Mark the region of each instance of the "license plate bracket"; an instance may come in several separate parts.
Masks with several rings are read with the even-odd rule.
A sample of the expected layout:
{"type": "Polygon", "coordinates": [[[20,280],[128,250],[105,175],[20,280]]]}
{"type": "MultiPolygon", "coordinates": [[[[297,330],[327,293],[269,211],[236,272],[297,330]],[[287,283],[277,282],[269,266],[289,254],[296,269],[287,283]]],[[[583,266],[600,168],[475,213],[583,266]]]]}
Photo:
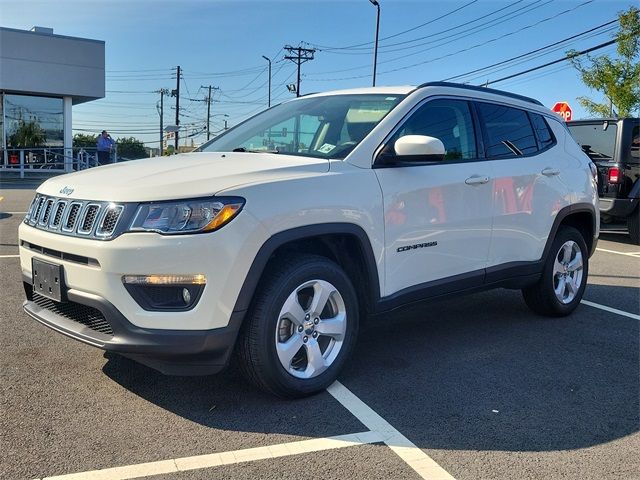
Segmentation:
{"type": "Polygon", "coordinates": [[[66,301],[66,290],[64,282],[64,271],[63,266],[42,261],[32,257],[32,279],[33,291],[45,297],[58,302],[66,301]]]}

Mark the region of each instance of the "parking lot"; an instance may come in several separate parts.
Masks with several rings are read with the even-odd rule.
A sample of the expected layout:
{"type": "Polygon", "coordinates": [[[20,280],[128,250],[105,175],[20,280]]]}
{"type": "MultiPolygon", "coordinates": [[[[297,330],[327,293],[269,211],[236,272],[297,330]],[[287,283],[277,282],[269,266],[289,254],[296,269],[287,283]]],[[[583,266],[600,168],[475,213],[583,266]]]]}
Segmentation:
{"type": "Polygon", "coordinates": [[[388,479],[640,479],[639,389],[640,367],[640,247],[631,245],[623,231],[603,232],[595,256],[591,259],[589,281],[582,306],[567,319],[550,319],[536,316],[527,309],[518,291],[498,290],[399,311],[364,324],[355,354],[338,382],[326,392],[305,400],[285,401],[263,394],[246,384],[234,368],[210,377],[167,377],[145,367],[56,334],[22,313],[23,292],[18,258],[17,229],[35,190],[15,184],[0,189],[0,322],[1,408],[0,479],[70,478],[113,479],[148,477],[156,479],[265,478],[388,479]]]}

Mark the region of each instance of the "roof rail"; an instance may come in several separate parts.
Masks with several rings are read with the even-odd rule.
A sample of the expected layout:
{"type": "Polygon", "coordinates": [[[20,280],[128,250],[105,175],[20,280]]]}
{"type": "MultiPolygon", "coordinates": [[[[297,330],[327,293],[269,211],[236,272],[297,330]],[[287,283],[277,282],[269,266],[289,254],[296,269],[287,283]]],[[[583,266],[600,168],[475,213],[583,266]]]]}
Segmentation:
{"type": "Polygon", "coordinates": [[[417,89],[421,88],[434,86],[435,87],[444,87],[457,88],[494,94],[508,97],[535,104],[541,106],[545,106],[539,101],[532,98],[500,90],[484,87],[464,84],[438,81],[439,82],[427,82],[418,86],[417,89]]]}

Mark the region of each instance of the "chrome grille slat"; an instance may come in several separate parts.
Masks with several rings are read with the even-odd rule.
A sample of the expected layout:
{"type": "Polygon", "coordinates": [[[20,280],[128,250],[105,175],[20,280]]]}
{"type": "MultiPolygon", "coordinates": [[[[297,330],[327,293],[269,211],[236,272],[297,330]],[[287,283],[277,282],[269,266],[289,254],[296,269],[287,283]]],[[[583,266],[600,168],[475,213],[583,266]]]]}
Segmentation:
{"type": "Polygon", "coordinates": [[[81,211],[82,207],[82,202],[71,202],[70,204],[64,220],[62,230],[67,232],[71,232],[75,230],[76,224],[77,219],[81,211]]]}
{"type": "Polygon", "coordinates": [[[96,230],[96,235],[100,237],[105,237],[110,236],[114,232],[118,222],[124,208],[120,205],[109,205],[105,210],[96,230]]]}
{"type": "Polygon", "coordinates": [[[45,227],[48,226],[50,213],[54,203],[54,199],[51,198],[44,200],[41,217],[38,221],[38,224],[45,227]]]}
{"type": "Polygon", "coordinates": [[[108,240],[122,233],[118,226],[126,209],[125,205],[105,201],[73,200],[39,194],[36,194],[24,219],[24,223],[41,230],[47,230],[58,234],[103,240],[108,240]]]}
{"type": "Polygon", "coordinates": [[[62,219],[63,214],[67,203],[64,201],[59,200],[55,205],[53,215],[50,224],[50,228],[56,229],[60,226],[62,219]]]}
{"type": "Polygon", "coordinates": [[[83,211],[81,217],[80,215],[81,220],[78,224],[77,232],[80,234],[86,235],[91,233],[94,225],[94,223],[100,209],[100,204],[90,203],[85,206],[83,211]]]}
{"type": "Polygon", "coordinates": [[[45,198],[44,197],[40,197],[37,201],[36,205],[34,207],[34,212],[30,219],[30,224],[35,225],[37,222],[40,216],[42,206],[45,200],[45,198]]]}

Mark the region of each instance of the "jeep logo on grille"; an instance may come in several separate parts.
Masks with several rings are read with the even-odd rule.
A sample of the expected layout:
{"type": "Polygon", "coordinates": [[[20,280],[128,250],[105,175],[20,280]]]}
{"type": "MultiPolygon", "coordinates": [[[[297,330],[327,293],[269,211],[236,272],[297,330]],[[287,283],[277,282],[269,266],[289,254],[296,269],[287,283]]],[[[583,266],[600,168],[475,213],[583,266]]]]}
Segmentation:
{"type": "Polygon", "coordinates": [[[61,194],[69,196],[70,195],[74,192],[74,189],[67,186],[65,186],[58,192],[61,194]]]}

